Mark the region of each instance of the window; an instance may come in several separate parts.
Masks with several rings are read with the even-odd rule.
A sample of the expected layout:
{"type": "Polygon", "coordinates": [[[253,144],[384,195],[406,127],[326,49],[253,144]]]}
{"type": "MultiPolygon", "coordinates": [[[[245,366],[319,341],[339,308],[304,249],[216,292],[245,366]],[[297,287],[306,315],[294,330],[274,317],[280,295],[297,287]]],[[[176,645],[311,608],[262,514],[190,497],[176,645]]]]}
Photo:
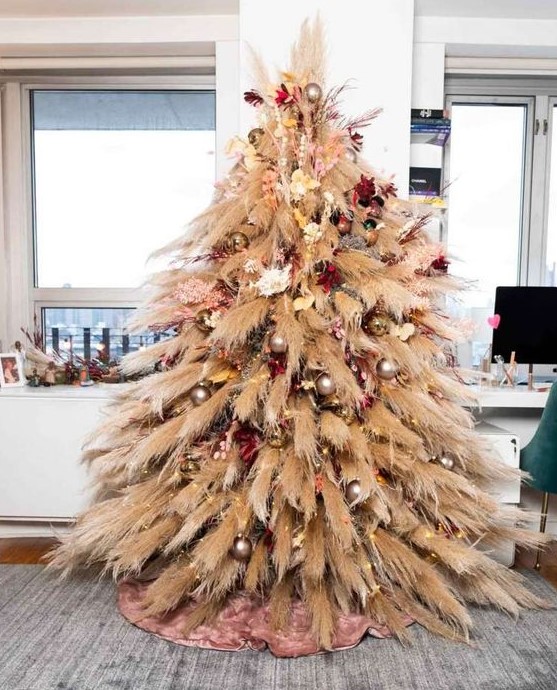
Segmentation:
{"type": "Polygon", "coordinates": [[[36,78],[35,84],[7,77],[2,90],[3,181],[6,203],[4,221],[9,240],[6,246],[6,314],[0,314],[0,331],[8,334],[9,343],[18,337],[21,328],[33,324],[33,315],[40,321],[49,348],[72,337],[78,355],[85,347],[85,340],[91,338],[92,357],[109,328],[111,353],[115,356],[153,341],[153,334],[129,337],[125,330],[126,319],[143,300],[141,286],[147,276],[167,265],[163,258],[148,262],[149,254],[186,232],[188,223],[210,203],[215,183],[215,102],[214,77],[104,77],[36,78]]]}
{"type": "Polygon", "coordinates": [[[453,272],[473,282],[470,290],[464,293],[455,309],[459,315],[473,320],[478,328],[467,346],[458,350],[463,366],[477,365],[490,344],[492,334],[486,318],[493,313],[494,288],[498,285],[557,285],[557,130],[554,126],[557,103],[557,79],[493,78],[452,77],[446,81],[447,107],[454,127],[446,150],[444,166],[448,200],[448,212],[444,221],[443,236],[453,257],[453,272]]]}
{"type": "Polygon", "coordinates": [[[37,287],[98,288],[139,286],[145,277],[147,259],[151,253],[180,234],[184,226],[209,203],[214,180],[214,93],[194,91],[90,91],[52,90],[30,90],[31,104],[35,247],[35,283],[37,287]]]}

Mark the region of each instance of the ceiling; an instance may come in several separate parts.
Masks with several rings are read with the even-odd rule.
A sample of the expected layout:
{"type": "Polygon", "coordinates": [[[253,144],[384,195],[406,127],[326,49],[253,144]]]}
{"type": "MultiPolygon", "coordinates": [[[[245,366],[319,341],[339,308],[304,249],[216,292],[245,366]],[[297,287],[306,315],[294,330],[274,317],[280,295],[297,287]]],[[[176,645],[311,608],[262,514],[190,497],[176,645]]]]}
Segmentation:
{"type": "MultiPolygon", "coordinates": [[[[187,15],[231,15],[238,14],[240,0],[0,0],[0,17],[16,17],[113,16],[164,16],[187,15]]],[[[520,18],[537,19],[557,19],[557,0],[415,0],[415,11],[417,16],[520,18]]],[[[377,2],[382,0],[371,0],[377,2]]]]}
{"type": "Polygon", "coordinates": [[[117,16],[162,16],[238,14],[239,0],[0,0],[0,17],[54,17],[117,16]]]}
{"type": "Polygon", "coordinates": [[[415,0],[415,12],[417,16],[475,17],[484,18],[492,17],[497,18],[548,19],[557,19],[557,0],[415,0]]]}

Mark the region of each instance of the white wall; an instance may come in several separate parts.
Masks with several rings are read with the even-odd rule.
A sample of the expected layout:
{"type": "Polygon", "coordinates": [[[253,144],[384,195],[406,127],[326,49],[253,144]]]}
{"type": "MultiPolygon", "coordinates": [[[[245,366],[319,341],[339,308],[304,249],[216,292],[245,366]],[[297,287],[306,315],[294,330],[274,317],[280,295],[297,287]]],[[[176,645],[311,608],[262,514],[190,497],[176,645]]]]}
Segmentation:
{"type": "MultiPolygon", "coordinates": [[[[364,3],[353,3],[351,8],[337,0],[284,0],[275,9],[260,0],[240,0],[239,35],[241,42],[241,91],[251,87],[248,44],[263,56],[267,64],[283,69],[287,66],[290,45],[296,39],[300,25],[306,17],[312,18],[319,12],[324,24],[327,36],[329,86],[342,84],[349,79],[353,87],[343,95],[344,111],[354,116],[376,107],[383,107],[383,113],[364,134],[364,157],[376,168],[395,174],[400,191],[405,194],[408,186],[409,148],[409,129],[412,65],[412,45],[414,0],[368,0],[364,3]]],[[[240,119],[243,131],[250,127],[253,110],[243,105],[240,119]]]]}

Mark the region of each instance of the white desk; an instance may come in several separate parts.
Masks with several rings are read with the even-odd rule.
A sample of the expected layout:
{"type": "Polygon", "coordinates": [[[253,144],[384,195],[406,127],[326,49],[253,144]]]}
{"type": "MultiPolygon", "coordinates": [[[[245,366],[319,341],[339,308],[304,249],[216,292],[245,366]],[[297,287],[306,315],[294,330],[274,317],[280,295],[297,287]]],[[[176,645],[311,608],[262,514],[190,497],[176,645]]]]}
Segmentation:
{"type": "MultiPolygon", "coordinates": [[[[67,386],[34,389],[29,387],[1,389],[0,394],[0,537],[15,534],[41,535],[52,533],[49,524],[66,522],[84,507],[87,501],[87,473],[79,460],[84,439],[101,421],[102,409],[115,392],[121,389],[120,385],[101,384],[86,388],[67,386]]],[[[479,406],[474,408],[474,416],[480,421],[489,422],[518,436],[522,447],[529,441],[536,428],[549,393],[529,392],[523,388],[481,388],[476,388],[479,406]]]]}
{"type": "Polygon", "coordinates": [[[81,450],[85,439],[101,421],[101,411],[112,395],[118,389],[117,385],[102,384],[85,388],[69,386],[58,386],[47,388],[13,387],[0,390],[0,536],[22,535],[35,536],[52,534],[51,524],[66,523],[86,506],[88,479],[86,469],[80,462],[81,450]]]}
{"type": "Polygon", "coordinates": [[[473,414],[478,421],[484,421],[505,429],[519,437],[522,448],[531,440],[539,422],[549,394],[549,390],[541,391],[528,391],[524,385],[513,388],[507,387],[496,388],[484,387],[472,387],[478,398],[478,406],[472,408],[473,414]]]}

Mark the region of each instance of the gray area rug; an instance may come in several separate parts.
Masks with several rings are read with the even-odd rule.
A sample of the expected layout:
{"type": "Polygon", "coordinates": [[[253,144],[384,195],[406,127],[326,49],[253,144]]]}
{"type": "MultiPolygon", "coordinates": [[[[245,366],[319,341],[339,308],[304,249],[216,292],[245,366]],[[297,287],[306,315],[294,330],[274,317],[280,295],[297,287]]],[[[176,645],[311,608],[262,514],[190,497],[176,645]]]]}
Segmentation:
{"type": "MultiPolygon", "coordinates": [[[[476,625],[476,648],[441,640],[415,625],[412,629],[413,645],[404,647],[396,640],[367,638],[355,649],[318,656],[293,659],[277,659],[268,652],[220,652],[181,647],[152,636],[130,625],[117,613],[114,583],[84,575],[62,582],[39,566],[1,565],[0,570],[0,689],[5,690],[180,690],[311,690],[319,688],[334,690],[555,690],[557,686],[557,611],[525,612],[518,622],[496,612],[477,609],[473,614],[476,625]]],[[[526,573],[534,590],[557,604],[557,592],[535,573],[526,573]]]]}

